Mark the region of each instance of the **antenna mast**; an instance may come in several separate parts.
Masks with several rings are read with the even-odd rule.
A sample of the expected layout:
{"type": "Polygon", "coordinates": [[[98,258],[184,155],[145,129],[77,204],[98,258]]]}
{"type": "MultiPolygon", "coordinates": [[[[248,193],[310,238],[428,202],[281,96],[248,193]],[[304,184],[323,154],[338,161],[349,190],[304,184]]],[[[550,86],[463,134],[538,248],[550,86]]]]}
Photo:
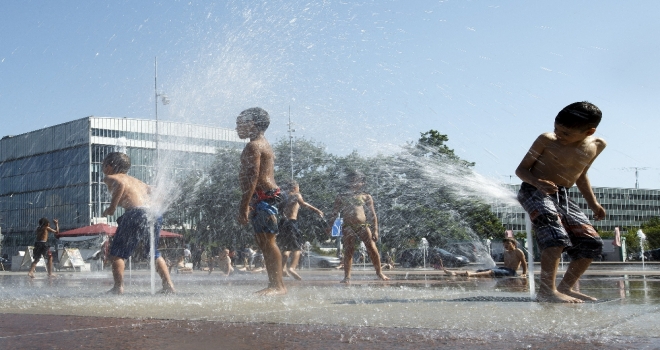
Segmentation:
{"type": "Polygon", "coordinates": [[[289,112],[288,119],[289,117],[288,126],[288,130],[290,142],[290,154],[291,174],[291,178],[292,182],[294,180],[293,159],[293,149],[292,142],[293,138],[292,133],[295,132],[295,129],[292,129],[291,115],[290,110],[290,104],[288,108],[289,109],[288,114],[289,112]]]}

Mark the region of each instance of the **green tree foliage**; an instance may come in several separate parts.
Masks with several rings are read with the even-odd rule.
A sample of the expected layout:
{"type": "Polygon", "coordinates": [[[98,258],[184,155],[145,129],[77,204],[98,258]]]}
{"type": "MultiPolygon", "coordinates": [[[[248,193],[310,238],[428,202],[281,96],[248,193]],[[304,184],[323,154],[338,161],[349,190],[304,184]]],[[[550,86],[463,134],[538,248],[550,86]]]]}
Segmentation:
{"type": "MultiPolygon", "coordinates": [[[[503,236],[504,228],[491,211],[489,205],[473,198],[468,199],[455,196],[450,187],[429,177],[418,165],[427,161],[448,162],[458,166],[458,171],[469,173],[474,164],[461,159],[445,145],[448,137],[433,130],[422,134],[419,143],[407,147],[398,155],[364,157],[356,152],[341,157],[327,153],[325,146],[305,139],[297,139],[291,144],[285,138],[274,143],[276,183],[284,187],[292,177],[298,182],[305,200],[330,215],[336,195],[346,190],[345,175],[350,170],[359,170],[366,175],[365,191],[373,196],[379,220],[381,243],[389,248],[400,248],[417,245],[421,237],[426,237],[432,246],[442,246],[449,242],[480,239],[503,236]]],[[[237,207],[240,197],[238,177],[240,150],[219,150],[215,162],[211,168],[191,174],[181,185],[181,196],[174,204],[168,216],[169,224],[189,224],[190,230],[185,233],[189,241],[229,247],[238,247],[253,243],[253,236],[249,227],[241,227],[236,223],[237,207]]],[[[326,229],[329,224],[309,210],[301,209],[298,219],[306,240],[327,241],[326,229]]]]}

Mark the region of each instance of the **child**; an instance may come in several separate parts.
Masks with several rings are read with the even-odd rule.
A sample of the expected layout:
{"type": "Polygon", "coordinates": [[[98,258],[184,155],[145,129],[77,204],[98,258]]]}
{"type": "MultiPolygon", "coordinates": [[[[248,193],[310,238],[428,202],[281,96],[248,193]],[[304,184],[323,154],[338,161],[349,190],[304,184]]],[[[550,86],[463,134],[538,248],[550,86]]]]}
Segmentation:
{"type": "Polygon", "coordinates": [[[282,269],[281,254],[276,242],[278,231],[277,205],[280,201],[280,190],[274,180],[274,153],[264,134],[270,123],[269,113],[258,107],[243,110],[237,118],[236,132],[241,139],[250,139],[242,152],[239,179],[242,195],[239,207],[238,223],[245,225],[251,221],[255,234],[255,239],[263,254],[269,281],[268,287],[257,292],[262,295],[286,294],[286,289],[282,280],[282,269]]]}
{"type": "Polygon", "coordinates": [[[541,250],[541,270],[538,300],[548,302],[580,303],[586,300],[597,300],[573,289],[574,285],[590,265],[593,259],[602,253],[602,240],[578,205],[568,198],[567,189],[576,184],[594,214],[595,221],[605,218],[605,210],[598,202],[591,187],[587,173],[591,165],[606,146],[605,140],[593,136],[602,117],[602,112],[593,104],[586,102],[576,102],[562,109],[555,119],[554,132],[541,134],[533,144],[516,170],[516,175],[523,180],[518,196],[518,200],[529,215],[535,231],[538,245],[541,250]],[[561,255],[565,249],[572,259],[563,278],[559,285],[555,286],[557,270],[561,255]]]}
{"type": "Polygon", "coordinates": [[[324,215],[322,211],[305,202],[300,192],[299,185],[296,181],[290,181],[289,190],[286,197],[283,212],[283,217],[279,224],[280,233],[277,238],[278,243],[282,249],[282,261],[285,274],[289,274],[297,280],[301,280],[301,277],[297,274],[296,270],[302,250],[303,242],[302,233],[298,226],[297,217],[300,206],[305,207],[315,212],[322,217],[324,215]],[[286,264],[289,258],[290,252],[293,252],[291,263],[287,269],[286,264]]]}
{"type": "MultiPolygon", "coordinates": [[[[343,220],[342,229],[342,242],[344,246],[344,273],[345,277],[340,283],[349,283],[351,276],[352,259],[357,238],[361,239],[364,244],[375,269],[377,276],[384,281],[390,279],[382,273],[380,260],[380,256],[375,243],[378,239],[378,225],[377,218],[372,197],[368,194],[363,192],[362,189],[365,184],[364,179],[364,175],[354,170],[347,175],[348,191],[337,196],[334,204],[332,216],[328,222],[334,222],[340,213],[343,220]],[[365,207],[368,209],[365,214],[365,207]],[[371,223],[367,222],[368,218],[371,223]]],[[[331,228],[328,228],[329,235],[331,228]]]]}
{"type": "Polygon", "coordinates": [[[55,230],[51,229],[48,219],[44,217],[39,220],[39,226],[36,230],[36,239],[33,251],[33,261],[27,276],[34,278],[34,274],[36,267],[42,256],[47,262],[47,271],[49,277],[56,277],[53,273],[53,259],[52,254],[50,251],[50,247],[47,243],[49,232],[54,232],[56,235],[59,234],[59,224],[57,219],[52,220],[56,226],[55,230]]]}
{"type": "MultiPolygon", "coordinates": [[[[116,294],[123,294],[124,290],[123,277],[125,264],[124,260],[129,258],[139,242],[143,242],[148,254],[149,246],[149,221],[147,215],[147,206],[149,202],[150,187],[136,178],[130,177],[127,173],[131,165],[130,158],[124,153],[114,152],[108,154],[103,161],[102,170],[105,175],[104,181],[112,197],[110,206],[103,212],[103,216],[113,215],[118,205],[125,209],[125,213],[117,219],[118,227],[110,249],[110,259],[112,263],[114,286],[109,292],[116,294]]],[[[168,266],[157,249],[155,255],[156,269],[162,280],[162,293],[175,293],[174,288],[170,278],[168,266]]],[[[158,241],[160,233],[160,217],[155,222],[154,229],[155,247],[158,247],[158,241]]]]}
{"type": "Polygon", "coordinates": [[[522,273],[519,277],[525,277],[527,273],[527,263],[523,252],[517,248],[517,241],[511,238],[503,238],[504,254],[504,267],[496,267],[492,269],[478,270],[474,272],[465,271],[464,273],[456,273],[443,268],[446,274],[453,276],[458,275],[468,277],[516,277],[518,268],[522,267],[522,273]]]}
{"type": "Polygon", "coordinates": [[[223,272],[228,277],[234,270],[231,263],[230,253],[229,249],[223,249],[218,256],[213,258],[210,264],[209,269],[209,275],[213,270],[214,265],[217,264],[219,270],[223,272]]]}

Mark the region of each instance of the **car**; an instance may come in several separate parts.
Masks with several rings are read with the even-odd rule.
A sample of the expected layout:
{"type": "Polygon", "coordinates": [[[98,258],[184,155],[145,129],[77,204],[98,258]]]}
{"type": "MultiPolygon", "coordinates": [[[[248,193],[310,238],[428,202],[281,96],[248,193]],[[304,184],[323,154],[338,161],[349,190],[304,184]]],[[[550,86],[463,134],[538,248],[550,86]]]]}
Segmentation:
{"type": "MultiPolygon", "coordinates": [[[[461,255],[453,254],[442,248],[429,248],[426,258],[426,262],[427,266],[437,265],[441,265],[445,267],[460,267],[468,265],[470,261],[467,257],[461,255]]],[[[412,248],[414,249],[406,249],[400,252],[396,261],[404,268],[411,268],[423,266],[424,262],[424,256],[422,250],[412,248]]]]}
{"type": "Polygon", "coordinates": [[[444,246],[443,249],[453,254],[467,257],[471,262],[475,262],[479,261],[482,255],[485,251],[482,252],[483,248],[480,250],[477,245],[473,242],[457,242],[453,243],[449,243],[444,246]]]}
{"type": "Polygon", "coordinates": [[[652,261],[656,261],[660,260],[660,248],[656,248],[658,249],[655,249],[644,252],[644,256],[646,260],[652,261]]]}
{"type": "Polygon", "coordinates": [[[312,252],[303,252],[302,257],[301,255],[299,266],[303,268],[309,267],[328,268],[335,267],[339,266],[341,262],[339,258],[331,256],[326,256],[322,255],[312,252]]]}

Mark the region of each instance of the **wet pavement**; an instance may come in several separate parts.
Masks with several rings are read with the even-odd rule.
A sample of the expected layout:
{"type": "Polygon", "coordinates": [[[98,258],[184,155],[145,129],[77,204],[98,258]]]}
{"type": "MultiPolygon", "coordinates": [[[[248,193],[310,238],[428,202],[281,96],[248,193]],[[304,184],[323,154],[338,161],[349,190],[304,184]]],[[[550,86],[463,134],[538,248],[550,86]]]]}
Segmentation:
{"type": "Polygon", "coordinates": [[[437,270],[399,269],[385,272],[393,279],[387,282],[377,281],[372,270],[356,270],[351,285],[338,284],[344,273],[338,270],[302,270],[303,281],[286,280],[288,295],[261,297],[253,293],[267,284],[266,274],[238,274],[228,277],[196,271],[191,275],[172,275],[178,291],[177,295],[151,295],[148,271],[134,271],[127,280],[126,295],[118,296],[104,294],[113,285],[110,271],[87,273],[60,272],[57,278],[49,279],[42,271],[34,281],[21,273],[0,272],[0,349],[19,348],[52,349],[93,346],[102,349],[150,347],[169,349],[196,346],[200,348],[358,348],[405,349],[409,348],[558,349],[645,349],[660,348],[660,326],[656,323],[660,312],[660,265],[647,263],[643,271],[640,264],[594,264],[580,280],[580,292],[598,297],[600,302],[572,305],[562,305],[532,302],[525,280],[516,278],[496,279],[449,277],[437,270]]]}

